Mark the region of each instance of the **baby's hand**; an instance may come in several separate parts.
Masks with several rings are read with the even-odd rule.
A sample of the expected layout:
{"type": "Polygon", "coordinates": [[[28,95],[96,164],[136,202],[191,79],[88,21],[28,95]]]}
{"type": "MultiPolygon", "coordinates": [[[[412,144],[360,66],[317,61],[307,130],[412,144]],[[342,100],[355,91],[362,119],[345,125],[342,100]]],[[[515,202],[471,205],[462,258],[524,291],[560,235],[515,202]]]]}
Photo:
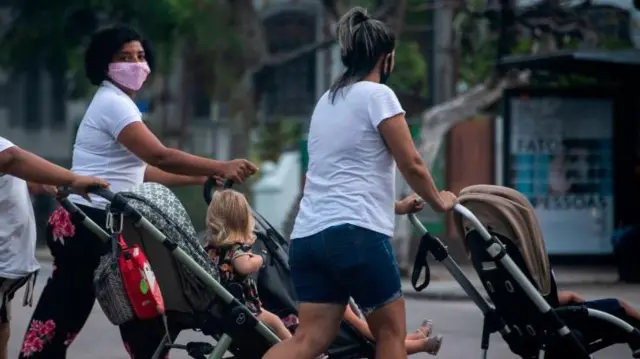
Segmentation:
{"type": "Polygon", "coordinates": [[[264,263],[264,259],[263,256],[254,254],[252,252],[251,256],[254,258],[256,258],[256,259],[260,264],[260,266],[261,268],[264,263]]]}

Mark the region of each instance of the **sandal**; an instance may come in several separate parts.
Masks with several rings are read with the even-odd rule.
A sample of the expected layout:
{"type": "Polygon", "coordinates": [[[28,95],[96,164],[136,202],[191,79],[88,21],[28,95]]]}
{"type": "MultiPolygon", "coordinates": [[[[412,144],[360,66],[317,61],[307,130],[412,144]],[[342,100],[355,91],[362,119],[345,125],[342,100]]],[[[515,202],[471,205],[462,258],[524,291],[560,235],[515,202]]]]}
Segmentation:
{"type": "Polygon", "coordinates": [[[424,319],[421,325],[415,332],[420,334],[425,338],[429,338],[430,335],[433,329],[433,322],[432,320],[424,319]]]}
{"type": "Polygon", "coordinates": [[[440,350],[442,345],[443,337],[442,335],[437,335],[432,337],[426,338],[426,339],[424,343],[424,352],[431,355],[436,356],[440,350]]]}

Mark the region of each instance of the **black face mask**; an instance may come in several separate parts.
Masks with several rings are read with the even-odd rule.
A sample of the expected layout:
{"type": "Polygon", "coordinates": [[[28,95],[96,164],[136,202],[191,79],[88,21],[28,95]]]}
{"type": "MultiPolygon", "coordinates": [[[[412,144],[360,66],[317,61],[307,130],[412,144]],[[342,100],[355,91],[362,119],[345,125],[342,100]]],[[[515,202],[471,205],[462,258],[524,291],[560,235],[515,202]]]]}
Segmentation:
{"type": "Polygon", "coordinates": [[[382,66],[380,68],[380,82],[381,84],[385,84],[388,80],[389,77],[391,73],[391,63],[392,57],[390,53],[383,62],[382,66]]]}

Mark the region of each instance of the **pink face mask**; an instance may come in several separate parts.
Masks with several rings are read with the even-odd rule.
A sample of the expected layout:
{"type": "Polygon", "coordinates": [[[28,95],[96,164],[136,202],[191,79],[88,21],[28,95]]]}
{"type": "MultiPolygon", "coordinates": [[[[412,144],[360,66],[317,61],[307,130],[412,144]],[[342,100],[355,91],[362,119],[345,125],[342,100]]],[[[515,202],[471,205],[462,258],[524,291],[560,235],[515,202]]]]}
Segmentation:
{"type": "Polygon", "coordinates": [[[150,68],[146,62],[116,62],[109,64],[108,77],[118,84],[130,90],[137,91],[141,88],[147,77],[150,72],[150,68]]]}

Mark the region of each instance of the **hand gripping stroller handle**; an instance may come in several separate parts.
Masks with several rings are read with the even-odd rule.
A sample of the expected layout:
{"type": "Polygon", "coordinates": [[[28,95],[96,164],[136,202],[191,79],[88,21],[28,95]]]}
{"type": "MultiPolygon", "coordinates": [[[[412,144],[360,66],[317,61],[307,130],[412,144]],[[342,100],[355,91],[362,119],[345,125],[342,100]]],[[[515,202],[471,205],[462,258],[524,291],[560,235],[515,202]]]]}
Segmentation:
{"type": "Polygon", "coordinates": [[[460,204],[456,204],[453,208],[453,210],[469,221],[474,228],[485,240],[491,240],[492,236],[479,219],[467,208],[460,204]]]}

